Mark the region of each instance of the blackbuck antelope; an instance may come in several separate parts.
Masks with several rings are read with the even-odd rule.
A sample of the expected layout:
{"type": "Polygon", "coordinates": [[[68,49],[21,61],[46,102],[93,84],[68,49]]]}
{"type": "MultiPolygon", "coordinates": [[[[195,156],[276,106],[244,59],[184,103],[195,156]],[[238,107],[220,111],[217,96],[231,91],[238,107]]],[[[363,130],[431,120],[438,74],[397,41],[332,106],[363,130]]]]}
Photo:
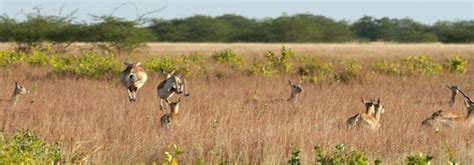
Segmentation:
{"type": "Polygon", "coordinates": [[[125,70],[121,72],[120,76],[120,80],[121,82],[127,89],[129,100],[131,102],[135,102],[136,100],[136,94],[137,90],[141,88],[147,80],[147,75],[145,71],[141,66],[140,68],[140,62],[134,64],[124,63],[126,67],[125,70]]]}
{"type": "Polygon", "coordinates": [[[290,88],[291,88],[291,92],[289,98],[288,97],[287,101],[293,101],[293,99],[295,103],[297,100],[297,95],[301,93],[302,92],[302,88],[298,85],[297,84],[293,84],[290,80],[288,80],[290,88]]]}
{"type": "Polygon", "coordinates": [[[440,110],[435,112],[429,117],[422,122],[422,126],[435,128],[438,132],[441,128],[465,126],[469,128],[473,126],[474,126],[474,103],[470,97],[468,96],[458,88],[457,89],[458,93],[462,94],[466,108],[467,108],[467,115],[466,117],[462,117],[452,113],[445,111],[440,110]]]}
{"type": "Polygon", "coordinates": [[[384,108],[379,99],[377,99],[376,103],[373,99],[369,102],[366,102],[363,98],[362,101],[366,107],[366,111],[364,113],[360,113],[355,115],[351,117],[347,120],[347,128],[351,128],[355,126],[360,126],[371,129],[372,130],[376,130],[380,128],[381,127],[380,120],[381,114],[384,113],[384,108]]]}
{"type": "Polygon", "coordinates": [[[177,76],[173,76],[174,72],[174,71],[170,73],[166,73],[167,75],[165,80],[164,80],[160,83],[159,84],[157,88],[157,94],[160,99],[160,110],[165,109],[166,109],[168,104],[170,104],[168,99],[174,95],[175,93],[178,94],[182,94],[184,91],[184,96],[190,96],[187,92],[186,81],[183,77],[182,81],[181,78],[177,76]],[[165,100],[165,105],[163,105],[163,100],[165,100]]]}
{"type": "Polygon", "coordinates": [[[16,81],[15,84],[14,90],[11,98],[12,106],[12,108],[15,107],[18,101],[20,96],[29,92],[30,91],[16,81]]]}
{"type": "Polygon", "coordinates": [[[451,98],[449,102],[449,103],[452,107],[454,105],[456,100],[456,96],[459,92],[459,90],[458,86],[448,86],[447,84],[448,89],[452,90],[451,91],[451,98]]]}
{"type": "Polygon", "coordinates": [[[173,102],[169,103],[170,107],[170,113],[167,113],[163,115],[160,119],[161,127],[165,128],[170,129],[173,121],[174,123],[177,118],[179,111],[179,105],[181,98],[177,98],[179,99],[175,102],[173,102]]]}
{"type": "Polygon", "coordinates": [[[5,126],[8,122],[9,118],[14,118],[14,111],[12,114],[13,116],[10,116],[8,112],[8,111],[12,110],[16,105],[19,100],[20,96],[29,92],[30,91],[23,86],[17,82],[15,82],[15,86],[13,92],[10,102],[11,102],[11,106],[7,109],[7,111],[2,111],[2,113],[7,115],[4,119],[1,124],[1,130],[4,130],[5,126]]]}

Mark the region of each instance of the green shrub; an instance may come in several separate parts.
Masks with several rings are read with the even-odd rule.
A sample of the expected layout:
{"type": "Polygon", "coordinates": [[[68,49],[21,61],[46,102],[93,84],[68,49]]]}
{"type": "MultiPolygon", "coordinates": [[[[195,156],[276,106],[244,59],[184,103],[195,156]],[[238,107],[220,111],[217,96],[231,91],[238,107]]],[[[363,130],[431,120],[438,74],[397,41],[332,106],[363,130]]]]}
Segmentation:
{"type": "Polygon", "coordinates": [[[32,49],[31,52],[31,54],[27,56],[27,60],[26,60],[28,64],[35,65],[45,65],[49,64],[50,60],[50,57],[47,53],[40,51],[36,49],[32,49]]]}
{"type": "Polygon", "coordinates": [[[120,73],[121,69],[123,66],[114,56],[110,55],[104,56],[96,54],[87,54],[82,57],[58,57],[52,58],[50,62],[53,67],[54,72],[60,75],[70,75],[95,79],[101,78],[105,76],[115,76],[120,73]]]}
{"type": "Polygon", "coordinates": [[[290,59],[295,57],[295,55],[292,49],[287,49],[284,47],[282,47],[281,52],[281,56],[279,57],[277,57],[274,53],[270,51],[265,54],[265,57],[268,64],[275,70],[281,72],[288,73],[292,72],[293,66],[289,61],[290,59]]]}
{"type": "Polygon", "coordinates": [[[166,57],[154,58],[150,60],[145,62],[145,67],[148,70],[159,73],[164,72],[171,73],[169,72],[176,71],[176,73],[180,73],[187,77],[197,73],[200,71],[204,70],[208,67],[207,66],[202,64],[207,60],[204,56],[196,54],[190,54],[192,55],[184,56],[186,55],[171,57],[166,57]]]}
{"type": "Polygon", "coordinates": [[[467,69],[467,65],[468,61],[462,57],[458,56],[456,56],[448,60],[448,64],[445,67],[450,71],[448,72],[458,74],[462,74],[466,73],[467,69]]]}
{"type": "Polygon", "coordinates": [[[292,146],[291,151],[291,155],[289,161],[288,159],[288,164],[291,165],[300,165],[301,163],[300,164],[300,159],[299,157],[300,151],[297,146],[293,145],[295,146],[292,146]]]}
{"type": "Polygon", "coordinates": [[[430,165],[433,158],[434,157],[427,155],[422,154],[424,153],[418,152],[420,153],[413,154],[408,156],[407,159],[407,165],[430,165]]]}
{"type": "Polygon", "coordinates": [[[29,130],[24,131],[20,130],[15,133],[12,139],[5,139],[4,137],[0,138],[0,164],[55,164],[61,162],[61,150],[57,144],[53,145],[48,144],[42,141],[39,137],[35,135],[29,130]]]}
{"type": "Polygon", "coordinates": [[[6,67],[12,65],[19,64],[23,63],[26,59],[26,56],[23,54],[22,53],[6,52],[1,51],[0,54],[0,66],[2,67],[6,67]]]}
{"type": "Polygon", "coordinates": [[[443,69],[442,65],[434,62],[432,60],[429,56],[423,55],[413,57],[409,56],[404,58],[400,61],[381,61],[377,62],[372,66],[375,71],[381,72],[385,74],[404,75],[433,75],[441,73],[443,69]]]}
{"type": "MultiPolygon", "coordinates": [[[[340,144],[336,145],[335,149],[331,154],[327,154],[323,151],[322,147],[318,145],[314,147],[316,159],[316,163],[317,161],[323,165],[335,165],[342,164],[361,165],[365,165],[369,164],[369,162],[367,156],[363,153],[359,151],[355,150],[350,151],[346,150],[345,145],[343,144],[340,144]]],[[[380,164],[380,160],[375,160],[375,164],[380,164]]]]}
{"type": "Polygon", "coordinates": [[[400,64],[395,62],[381,61],[379,61],[374,64],[374,71],[383,72],[381,73],[392,75],[400,75],[401,73],[400,68],[400,64]]]}
{"type": "Polygon", "coordinates": [[[298,69],[298,74],[303,77],[303,80],[308,81],[311,83],[319,84],[320,83],[333,73],[332,66],[330,63],[326,64],[323,64],[319,61],[315,60],[313,61],[305,64],[298,69]]]}
{"type": "Polygon", "coordinates": [[[278,72],[275,70],[270,66],[256,62],[254,62],[250,68],[249,72],[253,75],[266,76],[270,76],[278,72]]]}
{"type": "Polygon", "coordinates": [[[280,57],[279,57],[273,53],[274,52],[268,51],[265,55],[265,61],[263,64],[255,61],[252,65],[250,69],[250,73],[255,75],[268,76],[272,75],[275,73],[291,73],[293,70],[293,66],[290,62],[289,60],[295,57],[293,50],[282,47],[280,57]]]}
{"type": "Polygon", "coordinates": [[[441,65],[433,62],[429,56],[424,55],[420,55],[420,56],[411,57],[411,56],[404,58],[401,63],[401,68],[402,74],[411,75],[419,75],[417,74],[426,75],[431,75],[440,73],[443,69],[441,65]]]}
{"type": "Polygon", "coordinates": [[[214,53],[214,55],[212,57],[213,59],[222,64],[224,64],[228,65],[233,69],[241,69],[244,64],[244,58],[240,56],[238,56],[230,49],[224,49],[224,50],[214,53]]]}
{"type": "Polygon", "coordinates": [[[165,72],[169,73],[177,69],[175,61],[170,58],[164,57],[162,58],[154,58],[150,60],[145,63],[145,66],[148,70],[156,72],[165,72]]]}
{"type": "Polygon", "coordinates": [[[340,81],[346,83],[359,77],[360,77],[362,66],[358,61],[353,59],[349,59],[342,62],[343,69],[339,73],[335,73],[334,78],[335,80],[339,82],[340,81]]]}
{"type": "Polygon", "coordinates": [[[176,144],[171,144],[173,145],[169,145],[168,144],[167,151],[165,151],[165,159],[163,163],[163,165],[178,165],[178,161],[177,158],[182,152],[183,151],[179,148],[178,148],[176,144]]]}

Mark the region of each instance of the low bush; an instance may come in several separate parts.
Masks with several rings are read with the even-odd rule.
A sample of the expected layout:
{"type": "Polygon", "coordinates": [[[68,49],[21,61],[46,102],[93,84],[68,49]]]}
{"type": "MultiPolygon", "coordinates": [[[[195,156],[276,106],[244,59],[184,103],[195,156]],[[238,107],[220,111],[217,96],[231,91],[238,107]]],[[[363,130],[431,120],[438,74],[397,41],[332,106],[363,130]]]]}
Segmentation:
{"type": "MultiPolygon", "coordinates": [[[[364,165],[369,164],[369,161],[367,156],[362,152],[355,150],[350,150],[352,151],[346,150],[345,144],[339,144],[335,146],[335,150],[329,154],[326,153],[321,146],[318,145],[314,147],[316,159],[316,163],[317,162],[323,165],[334,165],[343,164],[360,165],[364,165]]],[[[375,164],[380,164],[380,160],[374,160],[375,164]]]]}
{"type": "Polygon", "coordinates": [[[0,137],[0,164],[59,164],[61,161],[62,152],[58,144],[50,144],[46,143],[37,136],[28,130],[18,130],[15,134],[11,139],[7,139],[4,137],[0,137]]]}
{"type": "Polygon", "coordinates": [[[238,56],[230,49],[224,49],[224,50],[214,53],[214,55],[212,57],[213,59],[222,64],[224,64],[228,65],[233,69],[242,69],[242,68],[245,63],[244,59],[242,56],[238,56]]]}
{"type": "Polygon", "coordinates": [[[20,64],[24,62],[26,58],[27,57],[23,54],[16,53],[12,52],[2,52],[4,51],[0,52],[0,67],[6,67],[11,65],[20,64]]]}
{"type": "Polygon", "coordinates": [[[448,62],[445,66],[450,73],[458,74],[462,74],[466,73],[467,69],[467,65],[468,61],[462,57],[458,56],[456,56],[448,60],[448,62]]]}
{"type": "Polygon", "coordinates": [[[409,165],[430,165],[433,158],[432,156],[428,155],[424,155],[423,153],[419,152],[418,153],[412,154],[407,157],[406,164],[409,165]]]}
{"type": "Polygon", "coordinates": [[[85,77],[95,79],[99,79],[105,76],[115,76],[120,73],[123,66],[118,60],[111,55],[104,56],[96,54],[87,54],[82,57],[57,57],[51,58],[51,64],[53,68],[54,73],[61,75],[70,75],[80,77],[85,77]]]}

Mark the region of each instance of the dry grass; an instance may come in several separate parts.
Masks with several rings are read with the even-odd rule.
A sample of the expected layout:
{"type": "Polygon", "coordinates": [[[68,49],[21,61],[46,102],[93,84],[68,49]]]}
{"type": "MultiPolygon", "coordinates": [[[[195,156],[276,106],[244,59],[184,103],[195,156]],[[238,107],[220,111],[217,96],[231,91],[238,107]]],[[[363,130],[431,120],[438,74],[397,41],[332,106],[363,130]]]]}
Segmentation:
{"type": "MultiPolygon", "coordinates": [[[[340,143],[356,148],[366,153],[373,159],[377,158],[388,164],[400,164],[408,154],[419,151],[435,156],[435,164],[444,164],[447,159],[447,146],[455,151],[455,158],[462,164],[474,163],[474,130],[452,130],[437,134],[420,128],[421,121],[437,110],[442,109],[464,115],[466,111],[460,100],[453,108],[448,103],[450,91],[446,89],[445,84],[457,84],[468,94],[474,95],[472,59],[470,62],[469,72],[462,76],[412,77],[390,77],[380,76],[362,83],[313,85],[303,84],[303,92],[295,106],[284,101],[289,96],[288,77],[265,78],[242,76],[232,76],[221,79],[189,79],[191,97],[182,98],[180,119],[171,132],[160,128],[159,118],[168,111],[159,111],[159,101],[156,95],[156,85],[163,79],[153,74],[143,88],[138,91],[137,102],[129,104],[125,88],[117,80],[102,81],[79,79],[53,79],[47,78],[45,69],[23,66],[12,69],[9,75],[6,70],[0,70],[0,98],[7,99],[11,96],[14,79],[22,82],[26,87],[33,88],[32,92],[22,97],[13,112],[16,117],[10,120],[5,133],[11,135],[16,128],[29,128],[49,141],[64,140],[82,144],[83,151],[88,157],[86,163],[101,164],[127,164],[148,163],[163,160],[167,144],[175,143],[185,151],[178,159],[186,164],[195,164],[199,158],[207,164],[216,164],[221,160],[237,161],[241,164],[283,164],[289,159],[291,144],[295,144],[302,149],[302,160],[308,164],[314,161],[313,147],[318,143],[329,149],[340,143]],[[345,130],[345,122],[348,117],[363,111],[364,107],[360,100],[362,98],[380,97],[385,107],[385,112],[382,117],[382,129],[378,132],[345,130]],[[259,103],[251,101],[252,93],[256,90],[260,99],[259,103]]],[[[429,55],[443,55],[455,53],[466,56],[473,55],[473,50],[468,50],[469,45],[379,45],[373,46],[349,44],[337,45],[300,45],[308,48],[308,53],[317,50],[315,54],[332,56],[330,51],[334,51],[334,56],[360,56],[378,58],[380,53],[389,59],[400,55],[425,53],[429,55]],[[393,49],[406,50],[410,53],[393,49]]],[[[226,47],[236,48],[237,51],[261,53],[270,47],[250,49],[251,44],[237,44],[210,46],[201,44],[186,48],[185,44],[157,44],[156,49],[187,52],[208,49],[209,52],[226,47]],[[185,47],[185,51],[178,48],[185,47]]],[[[298,51],[305,51],[299,45],[291,45],[287,46],[298,51]]],[[[75,146],[64,146],[65,151],[70,152],[75,146]]],[[[280,45],[276,44],[271,46],[279,51],[280,45]]],[[[7,103],[2,101],[2,107],[6,107],[7,103]]]]}

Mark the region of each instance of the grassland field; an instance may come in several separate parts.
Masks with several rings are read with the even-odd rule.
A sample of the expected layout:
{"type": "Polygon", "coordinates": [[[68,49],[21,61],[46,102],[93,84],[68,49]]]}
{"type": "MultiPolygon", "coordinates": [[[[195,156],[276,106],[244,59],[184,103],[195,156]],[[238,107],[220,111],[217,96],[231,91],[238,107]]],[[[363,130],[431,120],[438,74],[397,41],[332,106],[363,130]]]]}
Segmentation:
{"type": "MultiPolygon", "coordinates": [[[[163,77],[151,73],[149,79],[143,88],[138,91],[137,102],[129,103],[125,89],[120,83],[117,75],[117,79],[55,78],[48,76],[49,69],[24,64],[0,70],[0,99],[7,100],[11,95],[14,80],[33,90],[22,97],[14,110],[15,117],[10,119],[3,133],[7,137],[20,128],[30,129],[49,142],[62,140],[66,142],[62,149],[67,154],[81,153],[83,164],[133,164],[162,162],[168,145],[175,144],[184,151],[177,159],[183,164],[197,164],[200,160],[206,164],[232,163],[243,164],[286,164],[293,144],[301,149],[301,160],[303,164],[315,164],[314,146],[319,144],[330,152],[336,144],[342,144],[366,153],[371,160],[380,159],[383,164],[403,164],[409,154],[421,152],[434,156],[433,164],[445,164],[448,157],[448,151],[452,150],[453,157],[461,164],[474,164],[474,129],[448,129],[438,133],[422,128],[420,122],[438,110],[445,110],[464,116],[466,111],[461,99],[453,106],[448,105],[450,93],[445,84],[458,85],[469,95],[474,96],[474,44],[392,44],[388,43],[356,44],[261,44],[239,43],[231,44],[209,43],[150,43],[148,48],[137,55],[137,61],[155,57],[188,54],[193,52],[210,56],[215,52],[226,48],[230,48],[247,59],[251,59],[268,51],[279,52],[282,46],[293,49],[296,55],[317,56],[324,60],[353,58],[367,64],[375,61],[399,59],[407,56],[426,55],[437,61],[443,61],[454,56],[460,56],[468,60],[467,72],[461,75],[443,74],[428,76],[394,76],[378,74],[366,80],[347,83],[324,83],[320,84],[302,83],[303,92],[295,105],[286,101],[289,95],[288,79],[298,81],[299,76],[284,74],[266,77],[237,74],[216,78],[210,76],[188,78],[190,96],[181,98],[180,117],[171,131],[160,128],[159,117],[170,110],[160,111],[156,88],[163,77]],[[385,107],[381,129],[375,132],[362,130],[346,130],[345,123],[348,117],[364,111],[364,105],[360,102],[360,98],[380,98],[385,107]]],[[[6,50],[10,46],[3,44],[0,48],[6,50]]],[[[3,100],[2,107],[9,106],[3,100]]],[[[78,49],[85,44],[77,44],[78,49]]],[[[72,55],[80,51],[74,49],[72,55]]]]}

